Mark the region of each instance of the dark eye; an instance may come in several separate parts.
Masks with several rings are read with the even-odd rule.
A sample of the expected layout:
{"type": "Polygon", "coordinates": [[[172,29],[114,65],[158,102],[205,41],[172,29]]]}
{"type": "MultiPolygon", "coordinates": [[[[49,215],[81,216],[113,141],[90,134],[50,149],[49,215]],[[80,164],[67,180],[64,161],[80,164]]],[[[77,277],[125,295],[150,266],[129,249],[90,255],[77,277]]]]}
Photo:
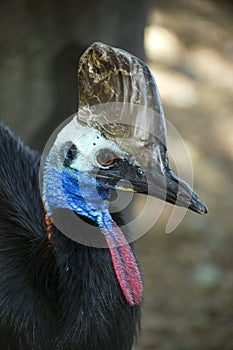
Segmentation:
{"type": "Polygon", "coordinates": [[[110,150],[106,149],[108,150],[101,150],[97,157],[97,160],[100,165],[105,166],[109,166],[115,163],[117,158],[115,154],[110,150]]]}

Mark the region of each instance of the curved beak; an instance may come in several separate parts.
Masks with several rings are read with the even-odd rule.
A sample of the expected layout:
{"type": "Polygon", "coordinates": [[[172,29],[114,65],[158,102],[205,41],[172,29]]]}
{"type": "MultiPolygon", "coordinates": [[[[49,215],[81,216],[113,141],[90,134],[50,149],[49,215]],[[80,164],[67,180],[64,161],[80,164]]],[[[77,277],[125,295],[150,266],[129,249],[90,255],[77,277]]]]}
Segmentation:
{"type": "Polygon", "coordinates": [[[139,181],[141,182],[134,181],[134,187],[137,192],[142,193],[148,194],[175,205],[188,208],[193,211],[200,214],[205,214],[209,211],[200,198],[197,193],[193,191],[191,187],[184,181],[180,178],[172,171],[169,169],[162,175],[153,173],[153,175],[149,177],[148,183],[145,181],[139,181]]]}
{"type": "Polygon", "coordinates": [[[168,202],[177,206],[186,207],[195,212],[201,214],[205,214],[209,211],[206,206],[202,201],[196,192],[195,193],[188,184],[180,178],[167,166],[162,172],[160,167],[149,168],[142,170],[142,168],[129,163],[128,161],[119,159],[117,163],[111,169],[105,170],[99,170],[97,178],[101,182],[103,182],[112,188],[127,191],[132,191],[152,196],[168,202]],[[129,182],[132,184],[133,188],[130,189],[129,182]]]}

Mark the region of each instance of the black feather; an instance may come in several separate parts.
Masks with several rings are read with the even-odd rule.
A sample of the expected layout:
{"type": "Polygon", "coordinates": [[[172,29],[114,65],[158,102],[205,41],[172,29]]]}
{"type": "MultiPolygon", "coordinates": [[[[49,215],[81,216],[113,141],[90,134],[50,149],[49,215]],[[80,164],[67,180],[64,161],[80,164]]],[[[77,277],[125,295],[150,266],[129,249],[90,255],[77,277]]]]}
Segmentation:
{"type": "Polygon", "coordinates": [[[45,350],[49,349],[90,350],[130,350],[140,323],[140,306],[129,306],[126,301],[118,284],[112,265],[109,250],[93,248],[76,243],[65,236],[53,227],[53,243],[49,241],[47,237],[43,206],[40,195],[38,178],[39,172],[40,155],[32,151],[11,133],[4,125],[0,123],[0,349],[9,350],[45,350]]]}

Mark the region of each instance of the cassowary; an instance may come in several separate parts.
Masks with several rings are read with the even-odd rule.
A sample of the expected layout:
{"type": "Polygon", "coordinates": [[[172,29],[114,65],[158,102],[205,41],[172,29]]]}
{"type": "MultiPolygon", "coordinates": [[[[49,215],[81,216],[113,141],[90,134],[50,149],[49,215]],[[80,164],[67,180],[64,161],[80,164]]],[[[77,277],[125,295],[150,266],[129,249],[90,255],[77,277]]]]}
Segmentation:
{"type": "Polygon", "coordinates": [[[163,111],[155,82],[147,66],[137,58],[123,51],[100,43],[96,43],[89,47],[80,60],[78,72],[79,76],[79,111],[53,138],[42,159],[41,166],[41,193],[39,186],[40,155],[31,150],[12,134],[4,125],[0,123],[0,348],[6,350],[45,350],[49,349],[90,350],[130,350],[140,324],[142,293],[142,280],[132,244],[128,242],[120,227],[120,217],[110,215],[108,206],[111,189],[128,190],[151,195],[181,206],[185,206],[202,215],[208,211],[195,192],[170,170],[167,155],[163,111]],[[72,232],[68,234],[70,221],[74,220],[72,232]],[[94,244],[83,244],[81,237],[94,244]],[[132,183],[133,189],[129,187],[128,181],[132,183]],[[94,241],[100,239],[100,246],[94,241]]]}

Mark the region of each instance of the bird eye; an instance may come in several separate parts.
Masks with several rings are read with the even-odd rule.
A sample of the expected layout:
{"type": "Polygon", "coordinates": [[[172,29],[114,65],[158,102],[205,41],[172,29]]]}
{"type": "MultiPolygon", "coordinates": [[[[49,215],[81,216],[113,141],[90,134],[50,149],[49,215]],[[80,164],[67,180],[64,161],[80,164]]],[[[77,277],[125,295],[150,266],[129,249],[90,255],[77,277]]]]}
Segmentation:
{"type": "Polygon", "coordinates": [[[117,158],[115,154],[110,150],[106,149],[108,150],[101,150],[99,154],[97,156],[97,160],[100,165],[105,166],[109,166],[115,163],[115,162],[117,158]]]}

